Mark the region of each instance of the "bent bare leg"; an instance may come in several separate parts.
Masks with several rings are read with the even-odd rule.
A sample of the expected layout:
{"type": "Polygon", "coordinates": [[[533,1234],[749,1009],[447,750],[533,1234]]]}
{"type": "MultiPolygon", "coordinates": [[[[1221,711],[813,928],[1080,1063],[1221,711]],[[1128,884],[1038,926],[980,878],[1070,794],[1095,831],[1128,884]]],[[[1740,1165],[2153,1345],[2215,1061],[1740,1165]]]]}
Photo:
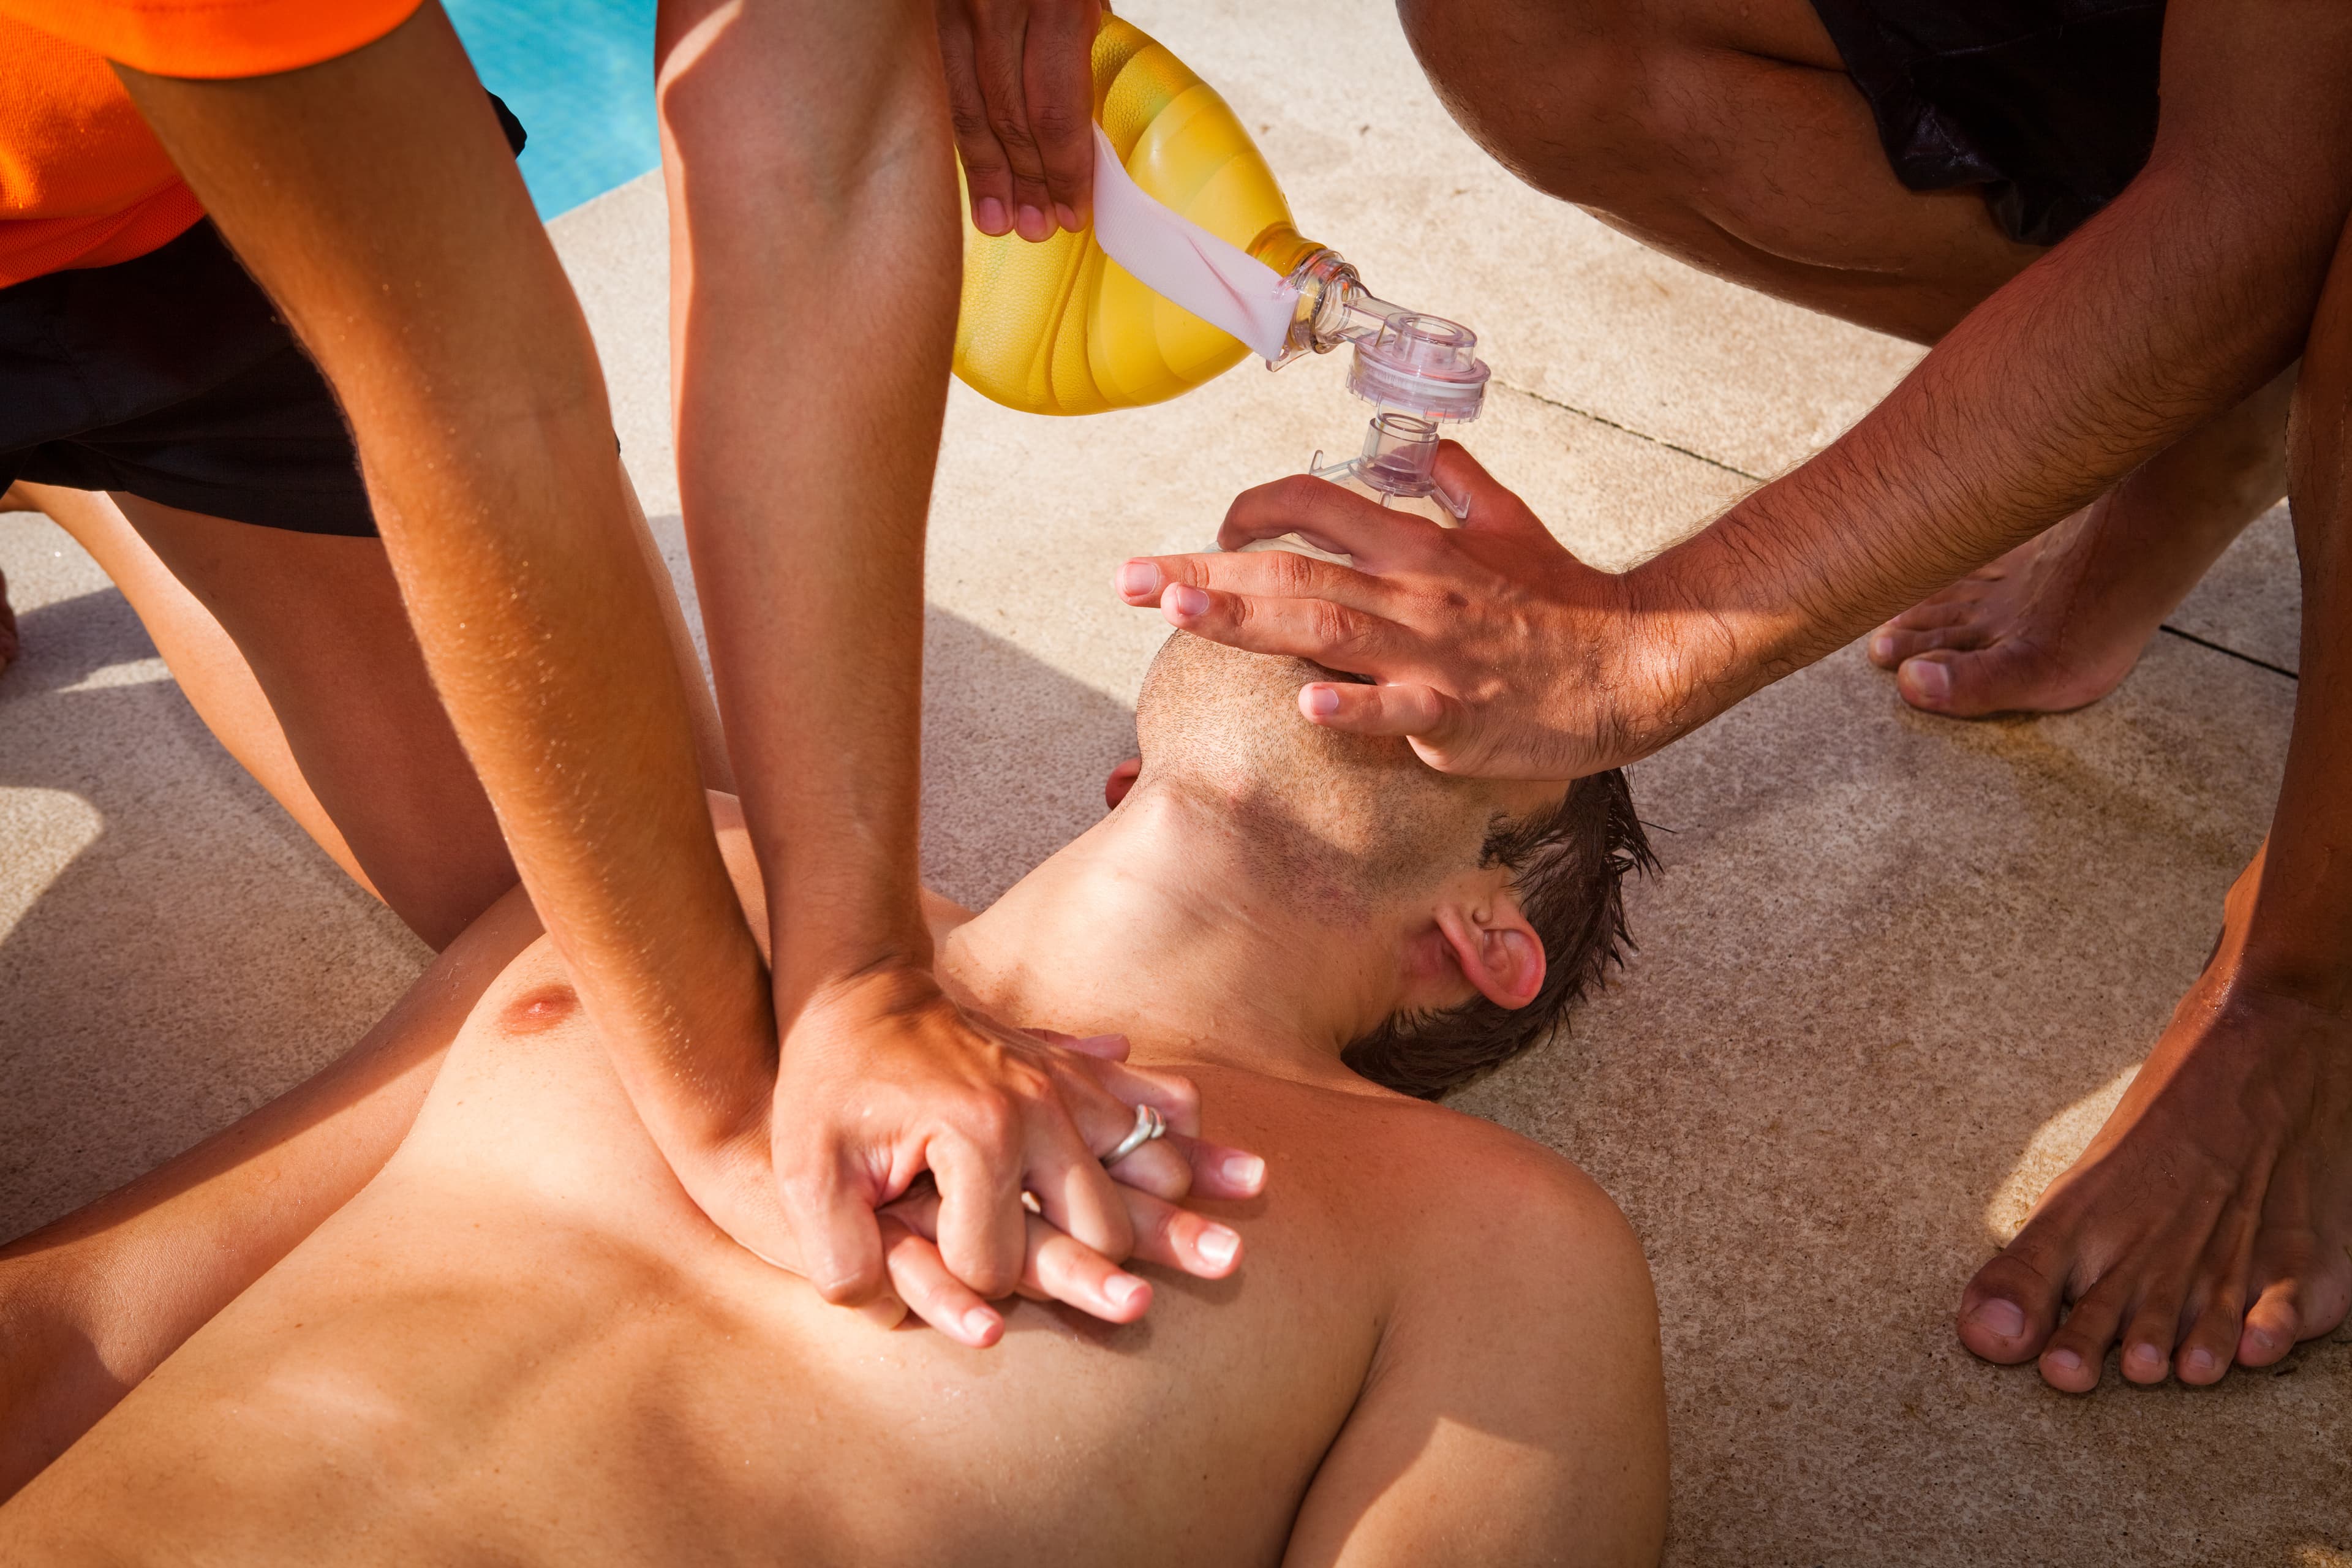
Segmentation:
{"type": "Polygon", "coordinates": [[[2213,1383],[2232,1364],[2269,1365],[2300,1341],[2332,1331],[2352,1306],[2352,500],[2343,470],[2352,449],[2352,236],[2337,255],[2306,349],[2290,444],[2290,489],[2304,582],[2302,670],[2285,778],[2268,841],[2229,894],[2221,941],[2149,1058],[2085,1154],[2045,1193],[2020,1236],[1969,1282],[1960,1305],[1959,1337],[1977,1354],[2005,1363],[2038,1357],[2045,1381],[2074,1393],[2096,1387],[2108,1349],[2121,1341],[2123,1374],[2136,1382],[2213,1383]]]}
{"type": "MultiPolygon", "coordinates": [[[[194,706],[225,746],[348,872],[384,900],[425,941],[440,948],[516,879],[495,818],[431,685],[380,542],[262,529],[142,500],[31,487],[36,497],[94,556],[128,597],[194,706]]],[[[674,596],[661,595],[675,655],[681,662],[705,776],[718,788],[731,782],[716,714],[674,596]]],[[[647,567],[666,589],[664,571],[640,512],[634,519],[647,567]]]]}
{"type": "MultiPolygon", "coordinates": [[[[1866,104],[1808,0],[1685,0],[1641,5],[1542,4],[1542,0],[1403,0],[1400,9],[1414,48],[1455,120],[1499,161],[1535,187],[1583,206],[1613,227],[1713,275],[1875,330],[1929,344],[2042,252],[2007,238],[1973,189],[1912,193],[1893,175],[1866,104]]],[[[2161,621],[2239,531],[2281,493],[2285,386],[2274,386],[2200,428],[2086,510],[1881,628],[1871,651],[1885,668],[1904,666],[1898,689],[1916,707],[1954,715],[2061,710],[2094,700],[2121,680],[2161,621]]]]}
{"type": "Polygon", "coordinates": [[[117,493],[109,503],[60,501],[61,521],[98,556],[140,612],[173,668],[222,742],[324,847],[346,846],[341,860],[424,940],[440,948],[517,879],[493,814],[432,688],[380,541],[261,528],[117,493]],[[142,550],[109,527],[102,507],[120,513],[142,550]]]}
{"type": "Polygon", "coordinates": [[[266,697],[236,644],[213,616],[157,558],[110,495],[42,485],[19,485],[26,500],[59,524],[95,561],[129,603],[192,707],[229,752],[345,871],[373,893],[376,890],[305,780],[266,697]]]}

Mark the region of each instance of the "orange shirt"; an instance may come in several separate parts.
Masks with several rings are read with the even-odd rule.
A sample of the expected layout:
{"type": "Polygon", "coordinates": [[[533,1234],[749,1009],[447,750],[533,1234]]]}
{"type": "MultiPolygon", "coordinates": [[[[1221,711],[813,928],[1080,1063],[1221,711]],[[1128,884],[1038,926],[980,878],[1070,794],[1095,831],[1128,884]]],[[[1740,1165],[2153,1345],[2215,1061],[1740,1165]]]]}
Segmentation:
{"type": "Polygon", "coordinates": [[[202,208],[138,113],[107,63],[113,59],[153,74],[196,79],[268,75],[337,57],[384,36],[416,9],[415,0],[0,0],[0,288],[64,268],[105,266],[143,255],[177,237],[203,216],[202,208]]]}

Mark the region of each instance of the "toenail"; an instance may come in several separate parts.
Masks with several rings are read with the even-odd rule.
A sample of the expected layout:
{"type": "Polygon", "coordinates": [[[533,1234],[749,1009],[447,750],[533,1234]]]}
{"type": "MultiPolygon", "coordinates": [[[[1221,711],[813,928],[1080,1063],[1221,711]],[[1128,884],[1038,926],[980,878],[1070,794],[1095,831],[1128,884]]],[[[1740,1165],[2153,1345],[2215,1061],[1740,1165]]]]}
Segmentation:
{"type": "Polygon", "coordinates": [[[2184,1371],[2200,1375],[2210,1374],[2216,1367],[2216,1358],[2210,1351],[2201,1348],[2189,1351],[2184,1359],[2184,1371]]]}
{"type": "Polygon", "coordinates": [[[2069,1373],[2079,1372],[2084,1364],[2078,1353],[2069,1349],[2059,1349],[2049,1352],[2048,1360],[2053,1369],[2069,1373]]]}
{"type": "Polygon", "coordinates": [[[2006,1338],[2017,1336],[2024,1331],[2025,1318],[2021,1308],[2013,1302],[1997,1298],[1982,1302],[1969,1314],[1972,1322],[1996,1335],[2006,1338]]]}
{"type": "Polygon", "coordinates": [[[1870,642],[1868,651],[1870,658],[1875,661],[1883,662],[1892,655],[1894,644],[1891,635],[1882,634],[1873,637],[1870,642]]]}
{"type": "Polygon", "coordinates": [[[1921,700],[1933,703],[1942,703],[1948,699],[1950,692],[1950,676],[1940,662],[1916,658],[1903,667],[1916,693],[1921,700]]]}

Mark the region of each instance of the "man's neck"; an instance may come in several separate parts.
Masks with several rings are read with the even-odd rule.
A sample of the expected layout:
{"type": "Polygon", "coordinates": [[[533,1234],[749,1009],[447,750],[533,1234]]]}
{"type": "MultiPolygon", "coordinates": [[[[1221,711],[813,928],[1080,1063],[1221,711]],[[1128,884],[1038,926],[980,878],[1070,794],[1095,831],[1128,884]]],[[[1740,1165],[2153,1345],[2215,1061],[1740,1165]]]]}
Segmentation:
{"type": "Polygon", "coordinates": [[[951,932],[940,952],[939,972],[977,1005],[1003,1020],[1076,1034],[1124,1033],[1139,1058],[1208,1060],[1307,1080],[1340,1080],[1339,1050],[1390,1011],[1397,958],[1378,932],[1350,933],[1262,885],[1266,873],[1219,805],[1165,791],[1137,792],[1113,814],[1037,868],[982,914],[951,932]]]}

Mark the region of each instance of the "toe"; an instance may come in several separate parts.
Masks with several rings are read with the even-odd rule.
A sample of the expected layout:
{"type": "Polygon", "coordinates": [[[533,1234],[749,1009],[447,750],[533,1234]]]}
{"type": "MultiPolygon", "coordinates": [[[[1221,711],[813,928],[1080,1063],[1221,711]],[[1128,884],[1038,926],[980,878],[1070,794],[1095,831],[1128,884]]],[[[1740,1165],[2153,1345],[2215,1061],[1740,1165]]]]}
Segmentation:
{"type": "Polygon", "coordinates": [[[2218,1310],[2218,1304],[2201,1314],[2179,1349],[2173,1367],[2183,1384],[2203,1387],[2218,1382],[2227,1373],[2236,1352],[2242,1322],[2233,1305],[2228,1311],[2218,1310]]]}
{"type": "Polygon", "coordinates": [[[1883,669],[1898,669],[1903,663],[1926,655],[1945,650],[1972,651],[1983,646],[1983,639],[1970,627],[1896,627],[1882,628],[1872,637],[1865,651],[1873,663],[1883,669]]]}
{"type": "Polygon", "coordinates": [[[2249,1368],[2263,1368],[2275,1363],[2291,1351],[2296,1342],[2299,1316],[2295,1307],[2296,1283],[2292,1278],[2273,1279],[2267,1283],[2245,1315],[2236,1348],[2236,1362],[2249,1368]]]}
{"type": "Polygon", "coordinates": [[[1971,647],[1981,645],[1983,638],[1971,618],[1969,606],[1939,605],[1929,601],[1875,628],[1865,646],[1866,654],[1880,668],[1894,669],[1905,660],[1928,651],[1948,647],[1971,647]]]}
{"type": "Polygon", "coordinates": [[[2352,1248],[2337,1247],[2333,1253],[2308,1231],[2267,1237],[2257,1273],[2260,1288],[2254,1305],[2247,1310],[2238,1347],[2238,1362],[2249,1367],[2270,1366],[2286,1355],[2299,1342],[2327,1334],[2343,1322],[2352,1303],[2352,1248]]]}
{"type": "Polygon", "coordinates": [[[2144,1301],[2135,1313],[2122,1336],[2123,1351],[2118,1365],[2125,1378],[2144,1387],[2162,1384],[2170,1376],[2176,1345],[2180,1343],[2182,1319],[2180,1300],[2177,1293],[2159,1295],[2144,1301]]]}
{"type": "Polygon", "coordinates": [[[2015,1246],[1989,1261],[1970,1281],[1963,1295],[1957,1329],[1963,1344],[1975,1354],[1996,1364],[2015,1364],[2032,1359],[2048,1339],[2057,1321],[2063,1294],[2061,1286],[2028,1261],[2015,1246]]]}
{"type": "Polygon", "coordinates": [[[2183,1384],[2200,1387],[2217,1383],[2226,1374],[2236,1354],[2243,1326],[2249,1260],[2241,1253],[2222,1259],[2222,1271],[2208,1278],[2191,1298],[2189,1324],[2173,1359],[2173,1370],[2183,1384]]]}
{"type": "Polygon", "coordinates": [[[1906,702],[1916,709],[1935,713],[1958,714],[1960,710],[1954,702],[1954,668],[1957,662],[1949,654],[1939,651],[1903,660],[1896,671],[1898,691],[1906,702]]]}
{"type": "Polygon", "coordinates": [[[1958,718],[1979,718],[2010,711],[2051,710],[2076,704],[2053,700],[2036,668],[2037,653],[2024,642],[2010,640],[1984,647],[1933,649],[1905,661],[1896,671],[1898,690],[1908,704],[1924,711],[1958,718]]]}
{"type": "Polygon", "coordinates": [[[2218,1383],[2229,1371],[2240,1342],[2253,1272],[2258,1215],[2247,1206],[2232,1205],[2207,1243],[2205,1258],[2196,1273],[2179,1321],[2182,1328],[2172,1361],[2173,1371],[2183,1384],[2200,1387],[2218,1383]]]}
{"type": "Polygon", "coordinates": [[[2039,1370],[2045,1383],[2062,1392],[2084,1394],[2095,1389],[2102,1379],[2106,1353],[2115,1342],[2126,1302],[2122,1288],[2104,1281],[2075,1304],[2064,1321],[2051,1335],[2039,1359],[2039,1370]]]}

